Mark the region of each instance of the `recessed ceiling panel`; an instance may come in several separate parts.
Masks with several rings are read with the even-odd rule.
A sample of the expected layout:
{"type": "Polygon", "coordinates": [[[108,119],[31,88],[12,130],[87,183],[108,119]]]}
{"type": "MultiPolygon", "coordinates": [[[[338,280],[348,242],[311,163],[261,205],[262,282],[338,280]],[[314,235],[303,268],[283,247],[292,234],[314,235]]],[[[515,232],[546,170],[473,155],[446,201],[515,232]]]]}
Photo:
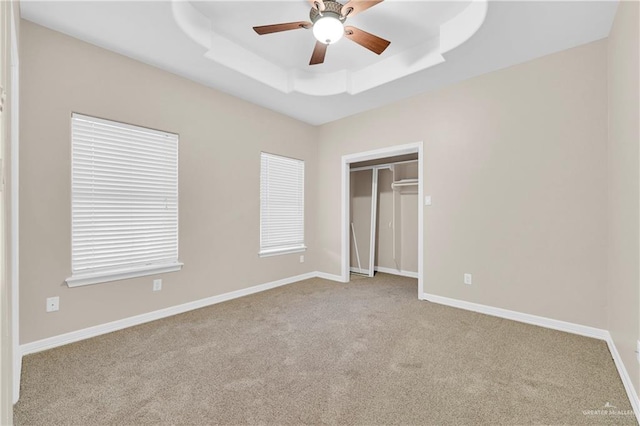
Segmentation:
{"type": "MultiPolygon", "coordinates": [[[[296,92],[313,96],[329,96],[342,93],[357,94],[444,62],[443,54],[466,41],[480,28],[486,16],[487,0],[448,2],[384,1],[351,16],[342,17],[345,35],[341,40],[326,47],[317,43],[313,36],[319,12],[309,6],[309,2],[300,0],[293,2],[197,2],[173,1],[172,10],[178,26],[197,43],[206,48],[205,57],[235,70],[285,93],[296,92]],[[285,24],[286,31],[261,33],[257,34],[252,27],[285,24]],[[318,47],[322,47],[322,55],[316,55],[309,61],[310,52],[314,52],[318,47]],[[308,23],[295,25],[293,29],[286,25],[292,22],[304,22],[308,23]]],[[[328,14],[342,10],[342,3],[333,1],[326,4],[328,14]]]]}
{"type": "Polygon", "coordinates": [[[306,1],[257,2],[228,2],[224,1],[206,2],[195,1],[191,3],[195,9],[211,20],[212,28],[216,33],[259,55],[284,69],[297,69],[314,73],[330,73],[341,70],[356,71],[439,36],[441,24],[452,19],[468,6],[470,1],[385,1],[352,18],[346,20],[345,25],[352,25],[390,41],[391,44],[381,57],[346,39],[342,40],[328,48],[326,60],[323,64],[310,67],[308,63],[315,41],[311,30],[297,30],[258,36],[251,27],[286,22],[309,21],[310,4],[306,1]]]}

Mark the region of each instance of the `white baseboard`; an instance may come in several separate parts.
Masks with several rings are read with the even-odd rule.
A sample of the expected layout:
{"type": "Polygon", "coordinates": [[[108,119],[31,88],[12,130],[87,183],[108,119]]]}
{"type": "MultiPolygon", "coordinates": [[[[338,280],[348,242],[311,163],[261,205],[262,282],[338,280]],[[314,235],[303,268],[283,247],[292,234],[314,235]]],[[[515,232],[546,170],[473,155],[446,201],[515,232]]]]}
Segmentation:
{"type": "Polygon", "coordinates": [[[628,397],[630,401],[637,419],[640,419],[640,402],[636,391],[609,332],[606,330],[548,318],[474,303],[435,295],[427,293],[423,293],[420,299],[440,304],[481,313],[543,327],[575,334],[598,339],[606,341],[617,369],[625,388],[628,397]]]}
{"type": "MultiPolygon", "coordinates": [[[[59,335],[20,345],[20,351],[22,356],[42,351],[119,330],[204,307],[256,293],[285,285],[320,276],[319,272],[312,272],[274,281],[235,291],[190,302],[119,320],[59,335]]],[[[322,278],[331,279],[332,275],[328,274],[322,274],[322,278]]]]}
{"type": "MultiPolygon", "coordinates": [[[[401,276],[418,279],[418,273],[416,272],[400,270],[390,268],[375,266],[374,271],[395,275],[401,276]]],[[[360,270],[359,268],[354,267],[350,267],[350,271],[355,273],[369,275],[369,269],[364,269],[360,270]]]]}
{"type": "Polygon", "coordinates": [[[440,304],[472,311],[516,321],[552,329],[604,340],[606,340],[609,334],[607,330],[592,327],[548,318],[509,310],[455,299],[435,295],[427,293],[423,293],[421,299],[440,304]]]}
{"type": "Polygon", "coordinates": [[[345,282],[341,276],[339,275],[332,274],[321,272],[315,272],[316,276],[316,277],[328,280],[335,281],[343,283],[345,282]]]}
{"type": "Polygon", "coordinates": [[[377,266],[373,269],[376,271],[389,274],[418,279],[418,273],[416,272],[411,271],[399,270],[393,268],[389,268],[377,266]]]}
{"type": "Polygon", "coordinates": [[[353,272],[359,274],[368,275],[369,273],[369,269],[361,269],[354,267],[350,267],[350,272],[353,272]]]}
{"type": "Polygon", "coordinates": [[[608,331],[606,341],[619,374],[620,376],[630,401],[637,420],[640,420],[640,401],[636,390],[633,385],[632,381],[624,364],[620,356],[616,346],[609,332],[608,331]]]}

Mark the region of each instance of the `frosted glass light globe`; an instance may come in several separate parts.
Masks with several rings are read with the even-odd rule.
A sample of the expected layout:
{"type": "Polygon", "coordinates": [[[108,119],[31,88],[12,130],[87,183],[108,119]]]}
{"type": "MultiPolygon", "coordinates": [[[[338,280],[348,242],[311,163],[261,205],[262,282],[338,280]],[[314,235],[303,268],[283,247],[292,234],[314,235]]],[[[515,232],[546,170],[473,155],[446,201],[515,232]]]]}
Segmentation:
{"type": "Polygon", "coordinates": [[[342,22],[337,18],[330,16],[323,16],[314,23],[313,30],[314,37],[319,41],[325,44],[332,44],[341,39],[344,34],[344,28],[342,22]]]}

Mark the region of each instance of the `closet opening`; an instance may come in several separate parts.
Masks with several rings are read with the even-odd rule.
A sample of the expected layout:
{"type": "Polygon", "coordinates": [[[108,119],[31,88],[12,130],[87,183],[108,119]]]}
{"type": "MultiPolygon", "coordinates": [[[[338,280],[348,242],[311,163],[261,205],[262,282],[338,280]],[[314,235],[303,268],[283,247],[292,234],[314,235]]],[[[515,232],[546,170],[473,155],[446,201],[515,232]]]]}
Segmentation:
{"type": "Polygon", "coordinates": [[[423,247],[422,142],[380,150],[343,156],[343,281],[348,282],[355,277],[372,277],[378,272],[418,278],[418,298],[423,299],[422,259],[423,247]]]}

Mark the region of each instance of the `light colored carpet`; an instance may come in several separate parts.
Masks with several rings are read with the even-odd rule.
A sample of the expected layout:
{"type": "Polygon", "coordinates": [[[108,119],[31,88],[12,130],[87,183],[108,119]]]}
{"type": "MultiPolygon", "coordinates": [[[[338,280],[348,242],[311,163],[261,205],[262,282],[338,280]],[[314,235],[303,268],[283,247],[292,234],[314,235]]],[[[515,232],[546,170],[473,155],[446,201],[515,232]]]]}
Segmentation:
{"type": "Polygon", "coordinates": [[[24,358],[21,398],[14,411],[16,424],[197,424],[474,424],[635,424],[635,417],[624,412],[631,408],[605,342],[429,303],[417,300],[417,280],[380,274],[373,279],[355,279],[349,284],[340,284],[316,278],[29,356],[24,358]]]}

